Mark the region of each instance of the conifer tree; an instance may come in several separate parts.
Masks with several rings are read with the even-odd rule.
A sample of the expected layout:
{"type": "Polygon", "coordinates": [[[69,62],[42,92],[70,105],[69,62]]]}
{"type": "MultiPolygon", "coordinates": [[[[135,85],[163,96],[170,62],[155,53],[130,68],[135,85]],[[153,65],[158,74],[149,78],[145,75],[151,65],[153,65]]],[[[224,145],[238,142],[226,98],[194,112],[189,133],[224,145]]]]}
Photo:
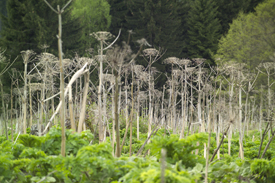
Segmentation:
{"type": "Polygon", "coordinates": [[[146,39],[153,47],[167,49],[166,56],[172,55],[174,56],[179,54],[177,47],[178,36],[179,32],[180,19],[177,15],[177,4],[175,0],[168,1],[166,0],[161,0],[157,1],[153,0],[133,0],[128,6],[130,10],[130,14],[125,17],[127,22],[126,27],[129,29],[134,31],[133,38],[135,40],[142,38],[142,37],[146,39]]]}
{"type": "Polygon", "coordinates": [[[130,13],[128,6],[128,5],[130,1],[124,0],[108,0],[108,2],[110,5],[110,15],[112,16],[111,20],[112,18],[111,24],[109,28],[109,32],[115,35],[119,32],[119,29],[121,29],[121,33],[120,38],[118,41],[120,43],[124,42],[122,41],[127,41],[127,36],[128,36],[126,24],[126,15],[130,13]]]}
{"type": "Polygon", "coordinates": [[[217,17],[218,12],[214,0],[196,0],[191,4],[191,8],[188,14],[187,24],[188,26],[188,30],[187,34],[188,38],[188,42],[187,49],[189,58],[204,58],[208,59],[209,63],[214,64],[213,57],[212,59],[213,54],[217,51],[218,41],[221,35],[220,32],[220,27],[221,29],[220,23],[217,17]]]}
{"type": "MultiPolygon", "coordinates": [[[[1,47],[7,49],[6,54],[12,56],[12,58],[20,54],[20,51],[29,49],[33,50],[38,53],[41,51],[38,47],[41,45],[46,44],[50,46],[49,51],[53,53],[57,53],[57,46],[56,42],[57,28],[58,22],[56,18],[56,14],[54,12],[48,11],[47,5],[43,1],[31,0],[9,0],[6,7],[7,11],[7,16],[1,15],[1,19],[4,26],[1,32],[1,47]]],[[[80,26],[77,19],[73,19],[70,14],[71,14],[71,7],[65,10],[62,21],[64,30],[63,33],[64,41],[63,39],[64,50],[64,54],[68,53],[68,50],[72,51],[72,50],[76,51],[79,46],[80,30],[80,26]]],[[[59,4],[63,4],[66,3],[66,0],[54,0],[50,3],[55,7],[59,4]]]]}
{"type": "MultiPolygon", "coordinates": [[[[6,0],[1,0],[0,3],[0,13],[6,16],[6,0]]],[[[0,32],[2,28],[2,22],[0,18],[0,32]]],[[[0,36],[1,38],[1,34],[0,36]]]]}

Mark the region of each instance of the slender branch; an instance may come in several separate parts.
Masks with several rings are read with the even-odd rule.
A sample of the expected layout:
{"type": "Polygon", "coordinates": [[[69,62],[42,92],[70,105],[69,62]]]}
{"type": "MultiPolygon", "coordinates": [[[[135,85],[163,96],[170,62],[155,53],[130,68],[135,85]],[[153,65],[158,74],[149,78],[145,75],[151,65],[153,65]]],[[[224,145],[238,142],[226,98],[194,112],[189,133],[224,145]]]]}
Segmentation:
{"type": "Polygon", "coordinates": [[[68,1],[66,5],[61,9],[61,13],[63,13],[65,8],[73,1],[71,0],[69,1],[68,1]]]}
{"type": "Polygon", "coordinates": [[[45,102],[59,95],[61,93],[59,92],[54,95],[42,101],[45,102]]]}
{"type": "Polygon", "coordinates": [[[115,40],[109,45],[105,48],[102,50],[107,50],[109,48],[116,42],[120,35],[121,31],[121,29],[119,29],[119,33],[115,40]]]}
{"type": "Polygon", "coordinates": [[[53,11],[57,14],[59,14],[59,12],[54,9],[47,1],[48,0],[44,0],[44,1],[52,10],[53,11]]]}
{"type": "Polygon", "coordinates": [[[260,155],[263,142],[266,134],[267,134],[269,128],[269,124],[271,123],[267,123],[267,125],[265,129],[263,135],[262,133],[262,137],[259,149],[258,154],[258,158],[260,158],[260,155]]]}
{"type": "Polygon", "coordinates": [[[221,146],[221,144],[222,144],[226,134],[227,134],[228,131],[230,127],[230,123],[228,127],[226,130],[223,135],[221,140],[218,146],[215,150],[210,160],[210,162],[212,162],[214,158],[221,146]]]}
{"type": "Polygon", "coordinates": [[[41,62],[39,62],[39,63],[35,65],[33,62],[34,68],[33,67],[31,71],[28,72],[30,73],[27,73],[27,75],[31,75],[29,74],[35,69],[36,69],[37,66],[41,64],[41,62]]]}
{"type": "Polygon", "coordinates": [[[275,130],[274,132],[273,130],[272,135],[269,140],[266,146],[265,147],[265,148],[261,157],[262,158],[263,158],[265,154],[267,151],[267,150],[269,147],[275,135],[275,130]]]}
{"type": "Polygon", "coordinates": [[[18,55],[13,62],[8,66],[9,65],[6,65],[2,72],[0,73],[0,77],[2,75],[11,67],[18,57],[18,55]]]}

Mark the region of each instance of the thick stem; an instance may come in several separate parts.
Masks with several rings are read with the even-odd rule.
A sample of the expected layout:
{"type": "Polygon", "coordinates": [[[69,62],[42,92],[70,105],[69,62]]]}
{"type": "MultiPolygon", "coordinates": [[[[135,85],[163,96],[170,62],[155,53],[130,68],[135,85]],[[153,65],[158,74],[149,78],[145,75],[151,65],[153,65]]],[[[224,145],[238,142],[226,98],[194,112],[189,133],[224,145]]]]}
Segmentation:
{"type": "Polygon", "coordinates": [[[69,111],[70,115],[71,129],[74,131],[72,132],[76,132],[75,120],[74,115],[73,105],[72,94],[72,89],[70,85],[69,92],[69,111]]]}
{"type": "Polygon", "coordinates": [[[30,118],[29,125],[31,128],[32,124],[32,91],[30,86],[31,80],[30,78],[29,81],[29,101],[30,109],[29,110],[30,114],[30,118]]]}
{"type": "Polygon", "coordinates": [[[208,179],[208,174],[209,158],[209,154],[211,139],[211,125],[210,112],[211,108],[208,112],[208,141],[206,155],[206,160],[205,175],[205,183],[206,183],[208,182],[207,177],[208,179]]]}
{"type": "Polygon", "coordinates": [[[13,143],[13,81],[12,79],[11,88],[11,111],[10,115],[11,125],[11,139],[13,143]]]}
{"type": "Polygon", "coordinates": [[[8,141],[8,133],[7,124],[7,120],[5,119],[6,115],[5,111],[6,113],[5,107],[3,93],[4,95],[3,89],[3,85],[1,80],[0,79],[1,92],[2,96],[1,94],[2,98],[1,96],[2,100],[2,111],[3,109],[2,119],[4,122],[5,130],[6,134],[6,138],[8,141]]]}
{"type": "MultiPolygon", "coordinates": [[[[59,22],[58,31],[58,47],[59,57],[60,75],[60,93],[61,103],[60,116],[60,120],[62,132],[61,137],[61,155],[65,157],[65,146],[66,142],[65,129],[65,106],[64,87],[64,73],[63,58],[62,53],[63,55],[62,48],[62,20],[61,16],[62,12],[60,10],[59,4],[57,7],[58,13],[58,24],[59,22]]],[[[42,108],[41,110],[43,110],[42,108]]]]}
{"type": "Polygon", "coordinates": [[[139,97],[140,89],[140,85],[139,87],[140,82],[138,79],[137,86],[138,89],[137,94],[137,140],[139,140],[139,118],[140,116],[139,117],[140,113],[140,95],[139,97]]]}
{"type": "Polygon", "coordinates": [[[102,90],[102,86],[103,80],[102,82],[103,76],[102,78],[103,74],[103,41],[101,41],[100,44],[101,45],[100,54],[101,58],[100,59],[100,65],[99,78],[98,95],[98,120],[99,132],[98,130],[99,136],[99,143],[102,143],[104,139],[104,129],[102,121],[102,110],[101,112],[102,104],[102,100],[101,96],[102,90]]]}
{"type": "Polygon", "coordinates": [[[220,148],[227,133],[231,125],[229,125],[225,132],[223,134],[220,142],[218,146],[217,145],[217,150],[216,148],[210,160],[210,162],[212,162],[215,156],[220,148]]]}
{"type": "Polygon", "coordinates": [[[115,72],[115,120],[116,136],[116,157],[120,157],[121,152],[120,149],[120,138],[119,125],[119,121],[118,104],[118,97],[119,93],[118,88],[118,74],[115,70],[116,74],[115,72]]]}
{"type": "Polygon", "coordinates": [[[25,67],[24,72],[24,91],[23,106],[23,134],[26,134],[26,130],[27,126],[26,128],[27,124],[26,126],[27,110],[27,76],[26,78],[27,72],[27,60],[24,60],[24,69],[25,67]]]}
{"type": "MultiPolygon", "coordinates": [[[[239,147],[240,157],[243,161],[244,157],[243,146],[243,141],[242,126],[242,99],[241,84],[239,84],[239,147]]],[[[239,70],[239,79],[241,79],[240,76],[241,78],[241,74],[239,70]]]]}
{"type": "Polygon", "coordinates": [[[134,89],[133,85],[134,87],[134,75],[133,66],[132,68],[132,81],[131,90],[132,106],[130,120],[130,143],[129,141],[130,145],[130,149],[129,156],[131,156],[132,152],[132,125],[133,121],[134,105],[134,104],[133,87],[134,89]]]}
{"type": "Polygon", "coordinates": [[[85,118],[86,104],[88,92],[89,86],[89,72],[86,72],[85,75],[85,83],[83,95],[82,107],[81,108],[80,117],[78,127],[78,133],[81,133],[82,132],[82,128],[84,123],[85,118]]]}
{"type": "Polygon", "coordinates": [[[271,143],[273,138],[274,138],[275,134],[275,131],[273,131],[272,134],[272,136],[270,137],[268,142],[267,145],[266,145],[262,155],[261,158],[263,158],[267,150],[271,143]]]}

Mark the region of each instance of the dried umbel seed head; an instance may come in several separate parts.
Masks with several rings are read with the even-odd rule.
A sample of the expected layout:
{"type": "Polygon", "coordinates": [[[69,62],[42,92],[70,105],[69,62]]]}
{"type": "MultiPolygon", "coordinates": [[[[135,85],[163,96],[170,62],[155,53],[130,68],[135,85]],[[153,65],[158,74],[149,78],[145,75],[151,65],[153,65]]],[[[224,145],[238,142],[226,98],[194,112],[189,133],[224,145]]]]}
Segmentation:
{"type": "Polygon", "coordinates": [[[143,51],[144,56],[148,56],[146,57],[153,56],[158,56],[159,55],[159,51],[153,48],[149,48],[144,50],[143,51]]]}
{"type": "Polygon", "coordinates": [[[138,74],[144,70],[144,66],[140,65],[135,65],[134,68],[135,73],[138,74]]]}
{"type": "Polygon", "coordinates": [[[147,41],[145,38],[142,38],[136,41],[140,46],[147,46],[151,47],[151,46],[147,41]]]}
{"type": "Polygon", "coordinates": [[[116,45],[116,46],[108,50],[106,53],[107,60],[108,60],[113,68],[117,70],[118,68],[122,67],[123,63],[126,61],[131,59],[132,57],[131,53],[132,53],[130,46],[125,43],[124,42],[122,47],[116,45]]]}
{"type": "Polygon", "coordinates": [[[115,81],[115,76],[112,74],[103,74],[103,80],[106,81],[111,82],[109,83],[114,83],[115,82],[114,79],[115,81]]]}
{"type": "Polygon", "coordinates": [[[149,77],[149,74],[146,72],[143,71],[139,72],[139,74],[137,76],[138,79],[142,81],[147,81],[149,77]]]}
{"type": "Polygon", "coordinates": [[[163,62],[165,64],[178,64],[180,60],[179,58],[175,57],[170,57],[166,58],[163,62]]]}
{"type": "Polygon", "coordinates": [[[11,68],[11,72],[13,76],[17,75],[18,72],[16,68],[11,68]]]}
{"type": "Polygon", "coordinates": [[[96,55],[95,58],[96,61],[100,62],[102,58],[102,61],[106,61],[106,55],[96,55]]]}
{"type": "Polygon", "coordinates": [[[39,83],[30,83],[29,86],[30,87],[32,91],[37,91],[41,90],[42,87],[43,89],[43,84],[39,83]]]}
{"type": "Polygon", "coordinates": [[[182,71],[178,69],[174,69],[176,70],[173,70],[173,75],[177,76],[181,76],[182,75],[182,71]]]}
{"type": "Polygon", "coordinates": [[[155,75],[153,74],[158,73],[158,71],[156,67],[152,67],[151,70],[151,74],[155,75]]]}
{"type": "Polygon", "coordinates": [[[78,68],[82,68],[84,65],[84,64],[88,63],[90,65],[96,65],[96,61],[94,59],[86,57],[77,57],[74,59],[74,63],[73,65],[78,68]]]}
{"type": "Polygon", "coordinates": [[[266,69],[273,69],[275,65],[274,62],[267,62],[259,64],[259,67],[262,67],[266,69]]]}
{"type": "Polygon", "coordinates": [[[188,67],[186,70],[186,72],[193,72],[195,69],[195,67],[188,67]]]}
{"type": "Polygon", "coordinates": [[[42,63],[44,65],[51,63],[59,62],[58,61],[57,56],[56,58],[53,54],[45,52],[43,53],[42,53],[37,57],[41,64],[42,63]]]}
{"type": "Polygon", "coordinates": [[[86,52],[92,55],[94,53],[94,49],[93,48],[89,48],[85,50],[86,52]]]}
{"type": "Polygon", "coordinates": [[[110,39],[114,37],[110,32],[102,31],[98,31],[100,32],[91,33],[90,35],[94,37],[99,41],[104,41],[110,39]]]}
{"type": "Polygon", "coordinates": [[[187,59],[180,59],[178,62],[179,65],[189,65],[191,62],[191,60],[187,59]]]}
{"type": "Polygon", "coordinates": [[[31,61],[32,61],[33,57],[34,59],[35,52],[31,50],[27,50],[25,51],[21,51],[21,55],[23,59],[23,61],[25,64],[31,61]]]}
{"type": "Polygon", "coordinates": [[[207,60],[203,58],[193,58],[192,60],[198,65],[199,65],[205,62],[207,60]]]}
{"type": "Polygon", "coordinates": [[[42,44],[37,47],[41,49],[41,50],[45,50],[46,52],[46,49],[50,47],[50,46],[46,44],[42,44]]]}

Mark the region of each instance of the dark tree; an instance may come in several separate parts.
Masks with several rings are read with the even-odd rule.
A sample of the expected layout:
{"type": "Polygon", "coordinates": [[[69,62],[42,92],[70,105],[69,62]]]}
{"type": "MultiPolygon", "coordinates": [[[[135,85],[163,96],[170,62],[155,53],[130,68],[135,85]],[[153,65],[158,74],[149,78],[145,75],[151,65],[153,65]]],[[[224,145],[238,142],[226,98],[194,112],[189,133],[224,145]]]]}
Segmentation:
{"type": "Polygon", "coordinates": [[[127,24],[127,28],[132,30],[136,33],[133,35],[133,39],[136,40],[141,38],[145,38],[153,47],[158,48],[160,47],[167,50],[166,56],[178,56],[180,52],[178,48],[178,37],[179,33],[180,19],[177,15],[177,4],[175,0],[168,1],[166,0],[134,0],[128,5],[131,12],[131,14],[126,17],[127,24]]]}
{"type": "Polygon", "coordinates": [[[188,29],[187,36],[188,34],[188,46],[187,44],[188,57],[193,58],[207,58],[210,64],[214,64],[213,55],[217,50],[218,44],[217,46],[218,41],[221,36],[220,30],[221,28],[220,23],[217,17],[218,12],[217,9],[218,8],[213,0],[195,0],[191,5],[188,15],[187,23],[188,29]]]}
{"type": "MultiPolygon", "coordinates": [[[[1,0],[0,3],[0,14],[2,14],[6,16],[7,13],[6,8],[6,0],[1,0]]],[[[0,18],[0,32],[2,29],[2,22],[0,18]]],[[[1,34],[0,36],[1,38],[1,34]]]]}
{"type": "MultiPolygon", "coordinates": [[[[15,58],[23,50],[31,49],[38,53],[40,52],[39,45],[46,44],[50,47],[48,52],[57,53],[57,40],[56,36],[58,31],[58,18],[56,14],[52,11],[50,11],[44,1],[30,0],[9,0],[6,7],[7,9],[7,16],[1,15],[1,19],[4,26],[1,32],[1,37],[2,35],[0,46],[7,49],[6,55],[11,55],[11,58],[15,58]]],[[[73,19],[70,15],[71,8],[67,8],[62,16],[63,36],[63,51],[65,54],[74,51],[78,51],[79,46],[80,30],[80,26],[77,19],[73,19]]],[[[61,6],[65,4],[68,0],[54,0],[50,2],[52,6],[55,7],[59,4],[61,6]]]]}
{"type": "Polygon", "coordinates": [[[111,26],[110,24],[109,31],[114,35],[118,35],[116,34],[120,31],[118,30],[121,29],[121,35],[119,41],[119,43],[122,43],[122,41],[127,41],[128,34],[127,34],[126,19],[126,14],[127,16],[130,12],[128,5],[130,1],[124,0],[108,0],[108,2],[110,5],[110,14],[112,17],[111,26]]]}

